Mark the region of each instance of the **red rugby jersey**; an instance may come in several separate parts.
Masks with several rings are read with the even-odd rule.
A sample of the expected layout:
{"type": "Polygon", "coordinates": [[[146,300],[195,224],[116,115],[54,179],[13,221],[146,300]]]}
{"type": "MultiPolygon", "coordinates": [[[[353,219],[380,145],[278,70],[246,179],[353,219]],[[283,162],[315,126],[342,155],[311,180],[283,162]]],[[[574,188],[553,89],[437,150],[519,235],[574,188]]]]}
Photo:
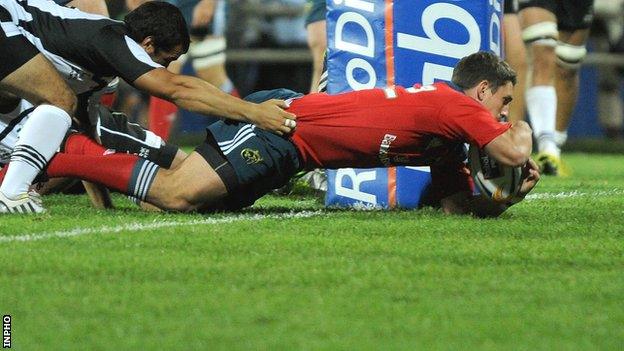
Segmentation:
{"type": "Polygon", "coordinates": [[[510,124],[498,122],[491,113],[478,102],[444,83],[436,83],[430,86],[406,88],[398,87],[392,90],[376,89],[358,91],[335,95],[328,95],[324,93],[312,94],[293,100],[288,110],[297,115],[297,128],[291,139],[299,150],[304,163],[304,168],[379,167],[395,165],[413,165],[417,166],[432,165],[452,157],[457,165],[457,149],[465,142],[477,145],[481,148],[510,128],[510,124]]]}

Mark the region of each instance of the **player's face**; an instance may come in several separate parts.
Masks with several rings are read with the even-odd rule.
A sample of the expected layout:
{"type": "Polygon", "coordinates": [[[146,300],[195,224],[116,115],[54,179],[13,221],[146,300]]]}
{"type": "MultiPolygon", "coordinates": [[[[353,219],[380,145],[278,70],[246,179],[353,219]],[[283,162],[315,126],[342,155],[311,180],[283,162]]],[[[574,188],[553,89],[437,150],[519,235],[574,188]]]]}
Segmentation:
{"type": "Polygon", "coordinates": [[[162,50],[158,49],[149,54],[153,61],[166,67],[172,62],[176,60],[183,54],[182,46],[180,45],[169,51],[162,50]]]}
{"type": "Polygon", "coordinates": [[[502,117],[508,117],[509,110],[509,106],[512,100],[513,88],[513,84],[510,82],[508,82],[504,85],[499,87],[495,93],[492,93],[491,89],[488,89],[485,97],[483,103],[488,110],[497,118],[499,119],[502,117]]]}

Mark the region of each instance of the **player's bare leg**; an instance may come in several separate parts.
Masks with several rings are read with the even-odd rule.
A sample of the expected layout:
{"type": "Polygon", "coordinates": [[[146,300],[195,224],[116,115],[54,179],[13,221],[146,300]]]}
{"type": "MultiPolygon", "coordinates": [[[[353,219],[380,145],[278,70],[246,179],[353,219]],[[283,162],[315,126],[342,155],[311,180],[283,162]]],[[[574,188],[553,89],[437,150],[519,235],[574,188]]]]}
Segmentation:
{"type": "Polygon", "coordinates": [[[323,63],[327,46],[326,33],[326,20],[311,23],[306,27],[307,31],[307,42],[311,52],[313,60],[313,67],[310,92],[318,92],[318,87],[323,68],[323,63]]]}
{"type": "Polygon", "coordinates": [[[224,183],[216,172],[200,154],[196,152],[192,152],[182,163],[178,168],[171,170],[160,169],[147,195],[146,201],[164,210],[188,212],[212,205],[218,205],[223,198],[228,194],[224,183]]]}
{"type": "Polygon", "coordinates": [[[505,39],[505,59],[517,73],[517,81],[513,95],[513,101],[510,106],[509,119],[512,122],[525,119],[525,97],[527,73],[526,50],[521,34],[521,29],[518,15],[514,13],[504,14],[503,21],[503,27],[505,39]]]}
{"type": "Polygon", "coordinates": [[[36,105],[47,104],[56,106],[63,110],[70,115],[73,115],[76,107],[76,98],[64,80],[60,76],[50,62],[42,55],[42,54],[38,54],[21,67],[4,78],[0,83],[0,88],[25,99],[36,105]]]}
{"type": "Polygon", "coordinates": [[[520,10],[520,19],[523,30],[523,39],[527,43],[532,70],[531,77],[531,85],[527,91],[526,96],[527,107],[535,136],[538,142],[537,147],[538,154],[537,161],[544,174],[557,174],[560,151],[555,142],[554,138],[557,102],[557,97],[554,85],[554,77],[556,66],[556,57],[555,50],[558,39],[557,20],[554,14],[542,8],[530,7],[520,10]]]}
{"type": "Polygon", "coordinates": [[[555,138],[559,148],[563,145],[567,139],[567,131],[570,121],[571,116],[576,104],[579,88],[579,69],[586,52],[585,48],[585,44],[589,35],[589,29],[584,29],[571,32],[560,31],[560,54],[557,56],[568,55],[563,57],[559,57],[555,77],[555,84],[558,100],[557,106],[556,129],[555,138]]]}
{"type": "Polygon", "coordinates": [[[8,169],[0,187],[0,212],[12,213],[17,212],[26,213],[45,212],[38,195],[29,192],[30,187],[37,174],[43,169],[60,145],[71,123],[71,117],[76,107],[76,98],[67,85],[52,65],[41,53],[35,55],[20,67],[9,74],[0,81],[0,89],[33,102],[36,106],[32,112],[29,119],[23,126],[12,154],[8,169]]]}

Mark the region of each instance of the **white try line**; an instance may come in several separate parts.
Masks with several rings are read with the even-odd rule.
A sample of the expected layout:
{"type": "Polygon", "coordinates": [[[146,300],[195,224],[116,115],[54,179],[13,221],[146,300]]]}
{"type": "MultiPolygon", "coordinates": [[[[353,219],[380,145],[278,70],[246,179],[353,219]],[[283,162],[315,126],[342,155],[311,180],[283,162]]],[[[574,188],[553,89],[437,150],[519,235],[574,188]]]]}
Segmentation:
{"type": "MultiPolygon", "coordinates": [[[[116,226],[104,226],[97,228],[77,228],[65,231],[59,231],[47,233],[15,235],[16,236],[0,236],[0,243],[17,242],[25,242],[42,240],[56,238],[63,238],[97,234],[107,234],[117,233],[125,231],[135,232],[170,227],[176,227],[201,225],[227,224],[236,222],[269,219],[285,219],[308,218],[327,213],[322,210],[316,211],[307,211],[265,215],[261,214],[247,215],[246,214],[216,218],[212,218],[184,221],[169,221],[145,223],[132,223],[116,226]]],[[[624,190],[620,189],[613,189],[603,191],[587,192],[575,191],[555,193],[545,193],[529,194],[524,201],[531,201],[547,199],[562,199],[584,197],[602,197],[609,196],[624,195],[624,190]]]]}
{"type": "Polygon", "coordinates": [[[318,211],[310,211],[294,212],[282,214],[273,214],[265,215],[261,214],[228,216],[228,217],[201,219],[186,221],[169,221],[145,223],[132,223],[116,226],[104,226],[97,228],[77,228],[69,230],[34,234],[27,234],[12,236],[0,236],[0,243],[15,242],[25,242],[43,240],[55,238],[64,238],[98,234],[109,234],[127,231],[135,232],[163,228],[202,225],[227,224],[235,222],[263,220],[268,219],[293,219],[314,217],[326,213],[320,210],[318,211]]]}
{"type": "Polygon", "coordinates": [[[555,193],[542,193],[530,194],[526,196],[525,200],[530,201],[546,199],[564,199],[568,198],[589,197],[602,197],[611,196],[624,195],[624,190],[618,189],[612,189],[610,190],[598,191],[590,192],[574,191],[555,193]]]}

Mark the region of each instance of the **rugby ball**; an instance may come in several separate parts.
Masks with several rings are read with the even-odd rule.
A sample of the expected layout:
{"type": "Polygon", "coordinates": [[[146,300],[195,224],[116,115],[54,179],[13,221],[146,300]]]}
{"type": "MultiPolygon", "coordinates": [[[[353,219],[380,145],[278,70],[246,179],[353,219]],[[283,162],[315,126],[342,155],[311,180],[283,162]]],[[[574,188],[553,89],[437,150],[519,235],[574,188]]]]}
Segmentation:
{"type": "Polygon", "coordinates": [[[490,157],[482,150],[475,146],[471,145],[469,151],[469,162],[471,174],[477,188],[482,195],[497,202],[507,202],[513,199],[517,195],[522,183],[522,167],[512,167],[499,164],[496,160],[490,157]]]}

